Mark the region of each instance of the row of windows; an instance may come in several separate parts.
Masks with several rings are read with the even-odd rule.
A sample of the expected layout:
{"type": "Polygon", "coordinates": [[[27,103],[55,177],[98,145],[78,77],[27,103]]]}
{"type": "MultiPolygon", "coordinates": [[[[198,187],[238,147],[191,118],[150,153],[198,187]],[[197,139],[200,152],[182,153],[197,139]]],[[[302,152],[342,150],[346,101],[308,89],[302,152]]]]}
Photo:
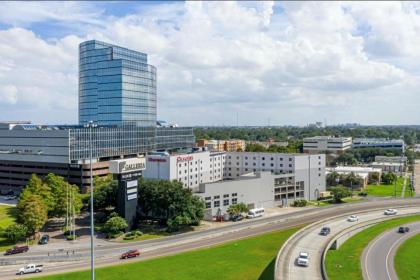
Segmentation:
{"type": "MultiPolygon", "coordinates": [[[[213,207],[215,208],[220,207],[220,201],[214,201],[213,203],[213,207]]],[[[229,199],[224,199],[223,202],[223,206],[229,206],[229,199]]],[[[205,205],[206,209],[210,209],[211,207],[211,202],[206,202],[205,205]]],[[[233,205],[237,204],[237,198],[233,198],[231,201],[232,206],[233,205]]]]}

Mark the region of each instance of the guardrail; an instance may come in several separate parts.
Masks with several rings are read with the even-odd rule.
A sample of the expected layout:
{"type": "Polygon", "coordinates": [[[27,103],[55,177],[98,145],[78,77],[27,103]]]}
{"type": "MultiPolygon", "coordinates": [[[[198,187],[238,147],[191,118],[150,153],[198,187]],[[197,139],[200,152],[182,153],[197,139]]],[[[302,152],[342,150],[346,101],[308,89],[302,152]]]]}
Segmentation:
{"type": "MultiPolygon", "coordinates": [[[[324,248],[322,254],[321,264],[321,268],[322,278],[325,280],[329,280],[326,269],[325,264],[325,260],[328,250],[332,248],[334,243],[335,243],[339,240],[343,243],[351,237],[365,229],[380,223],[384,222],[384,220],[388,220],[395,219],[403,217],[419,215],[419,213],[409,213],[411,214],[406,214],[390,217],[383,217],[368,221],[355,225],[349,228],[344,229],[337,233],[331,240],[324,248]]],[[[406,208],[404,207],[397,207],[400,208],[406,208]]],[[[334,248],[338,249],[339,246],[334,248]]]]}

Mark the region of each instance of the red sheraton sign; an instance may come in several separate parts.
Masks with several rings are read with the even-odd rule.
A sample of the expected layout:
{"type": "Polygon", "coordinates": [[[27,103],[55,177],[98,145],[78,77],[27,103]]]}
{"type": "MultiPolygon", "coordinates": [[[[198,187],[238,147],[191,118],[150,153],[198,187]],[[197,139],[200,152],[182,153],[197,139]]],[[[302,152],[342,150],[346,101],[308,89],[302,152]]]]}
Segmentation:
{"type": "Polygon", "coordinates": [[[166,159],[160,158],[148,158],[148,161],[151,162],[166,162],[166,159]]]}

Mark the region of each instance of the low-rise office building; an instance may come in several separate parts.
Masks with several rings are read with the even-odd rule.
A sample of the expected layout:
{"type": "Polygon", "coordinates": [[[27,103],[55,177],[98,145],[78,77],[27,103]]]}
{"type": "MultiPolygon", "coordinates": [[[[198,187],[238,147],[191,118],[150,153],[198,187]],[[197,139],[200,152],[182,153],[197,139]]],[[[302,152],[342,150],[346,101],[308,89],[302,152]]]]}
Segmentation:
{"type": "Polygon", "coordinates": [[[308,200],[312,200],[318,197],[320,192],[325,191],[326,178],[325,177],[325,154],[296,154],[274,153],[242,152],[231,152],[226,153],[225,174],[225,178],[232,179],[237,179],[242,175],[251,172],[261,172],[268,171],[274,174],[294,174],[295,180],[303,186],[305,191],[304,198],[308,200]]]}
{"type": "Polygon", "coordinates": [[[304,186],[295,181],[294,174],[274,174],[267,172],[263,172],[251,173],[241,176],[235,180],[230,180],[204,184],[200,184],[199,188],[195,194],[199,196],[205,201],[206,209],[206,219],[210,219],[215,216],[225,214],[230,206],[235,204],[242,203],[246,204],[250,209],[255,208],[269,208],[281,205],[288,205],[290,201],[304,198],[304,186]]]}
{"type": "Polygon", "coordinates": [[[245,141],[243,140],[238,139],[220,140],[212,140],[200,139],[196,141],[197,148],[198,147],[206,147],[211,151],[215,151],[219,152],[226,151],[244,151],[246,147],[245,141]]]}
{"type": "Polygon", "coordinates": [[[359,187],[364,188],[369,182],[369,178],[373,173],[377,173],[379,176],[379,181],[382,175],[382,169],[378,168],[369,167],[357,166],[336,166],[338,167],[334,167],[326,168],[326,174],[328,174],[334,172],[338,173],[340,175],[348,175],[352,173],[362,178],[362,185],[359,187]]]}
{"type": "Polygon", "coordinates": [[[338,153],[336,154],[342,153],[352,147],[352,137],[343,137],[321,136],[312,137],[304,138],[303,143],[303,152],[308,153],[321,153],[325,152],[338,153]]]}
{"type": "Polygon", "coordinates": [[[405,151],[405,142],[401,139],[396,139],[374,138],[355,138],[353,141],[352,148],[356,149],[365,148],[374,148],[391,149],[400,150],[403,154],[405,151]]]}
{"type": "Polygon", "coordinates": [[[400,173],[404,171],[406,164],[407,161],[407,157],[403,156],[394,156],[390,157],[386,156],[375,156],[375,161],[369,165],[374,168],[380,168],[383,172],[387,172],[400,173]]]}
{"type": "Polygon", "coordinates": [[[164,152],[158,153],[149,153],[146,157],[147,167],[143,174],[144,177],[150,179],[175,180],[183,183],[185,187],[193,189],[198,187],[202,183],[216,182],[217,181],[223,180],[225,161],[225,152],[210,152],[205,150],[193,151],[195,152],[181,154],[164,152]]]}

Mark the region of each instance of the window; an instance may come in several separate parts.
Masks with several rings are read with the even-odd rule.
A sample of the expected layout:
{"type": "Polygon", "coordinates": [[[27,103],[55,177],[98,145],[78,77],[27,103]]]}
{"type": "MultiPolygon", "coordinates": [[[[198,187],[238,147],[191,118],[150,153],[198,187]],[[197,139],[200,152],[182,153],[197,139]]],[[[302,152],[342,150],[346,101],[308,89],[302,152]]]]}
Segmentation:
{"type": "Polygon", "coordinates": [[[205,200],[211,200],[211,197],[205,197],[205,200]]]}
{"type": "Polygon", "coordinates": [[[289,167],[292,167],[292,164],[289,164],[289,167]]]}
{"type": "Polygon", "coordinates": [[[245,162],[245,166],[248,166],[248,162],[245,162]]]}
{"type": "Polygon", "coordinates": [[[239,159],[239,156],[237,156],[236,159],[239,159]]]}
{"type": "Polygon", "coordinates": [[[318,174],[320,178],[321,176],[320,172],[319,174],[318,174]]]}
{"type": "Polygon", "coordinates": [[[181,170],[180,172],[179,170],[179,174],[182,174],[181,170]]]}
{"type": "Polygon", "coordinates": [[[262,166],[265,166],[265,163],[262,163],[262,166]]]}
{"type": "Polygon", "coordinates": [[[321,162],[317,163],[320,165],[321,165],[321,162]]]}
{"type": "Polygon", "coordinates": [[[237,193],[232,193],[232,197],[236,197],[237,195],[237,193]]]}
{"type": "Polygon", "coordinates": [[[272,156],[271,158],[272,162],[274,159],[272,156]]]}
{"type": "Polygon", "coordinates": [[[220,201],[214,201],[214,206],[215,208],[220,206],[220,201]]]}
{"type": "Polygon", "coordinates": [[[256,160],[256,157],[253,157],[253,160],[256,160]]]}
{"type": "Polygon", "coordinates": [[[283,161],[283,158],[280,158],[280,161],[283,161]]]}
{"type": "Polygon", "coordinates": [[[205,206],[207,210],[208,209],[211,208],[211,202],[206,202],[205,206]]]}
{"type": "Polygon", "coordinates": [[[262,160],[265,160],[265,157],[262,157],[262,160]]]}
{"type": "Polygon", "coordinates": [[[280,167],[283,167],[283,164],[280,164],[280,167]]]}
{"type": "Polygon", "coordinates": [[[223,199],[223,205],[225,206],[229,205],[229,199],[225,199],[224,201],[223,199]]]}
{"type": "Polygon", "coordinates": [[[275,166],[273,165],[275,164],[271,163],[271,167],[275,166]]]}
{"type": "Polygon", "coordinates": [[[256,166],[256,163],[254,161],[253,166],[256,166]]]}
{"type": "Polygon", "coordinates": [[[180,167],[183,165],[179,164],[179,168],[180,167]]]}
{"type": "Polygon", "coordinates": [[[225,198],[229,197],[229,194],[224,194],[223,197],[225,198]]]}
{"type": "Polygon", "coordinates": [[[292,161],[292,158],[289,158],[289,161],[292,161]]]}
{"type": "Polygon", "coordinates": [[[232,202],[233,206],[235,204],[237,204],[237,198],[232,198],[232,202]]]}
{"type": "Polygon", "coordinates": [[[321,156],[318,156],[318,159],[321,159],[321,156]]]}
{"type": "Polygon", "coordinates": [[[245,157],[246,161],[248,158],[246,155],[245,157]]]}
{"type": "Polygon", "coordinates": [[[220,195],[215,196],[212,198],[216,199],[219,199],[220,197],[220,195]]]}

